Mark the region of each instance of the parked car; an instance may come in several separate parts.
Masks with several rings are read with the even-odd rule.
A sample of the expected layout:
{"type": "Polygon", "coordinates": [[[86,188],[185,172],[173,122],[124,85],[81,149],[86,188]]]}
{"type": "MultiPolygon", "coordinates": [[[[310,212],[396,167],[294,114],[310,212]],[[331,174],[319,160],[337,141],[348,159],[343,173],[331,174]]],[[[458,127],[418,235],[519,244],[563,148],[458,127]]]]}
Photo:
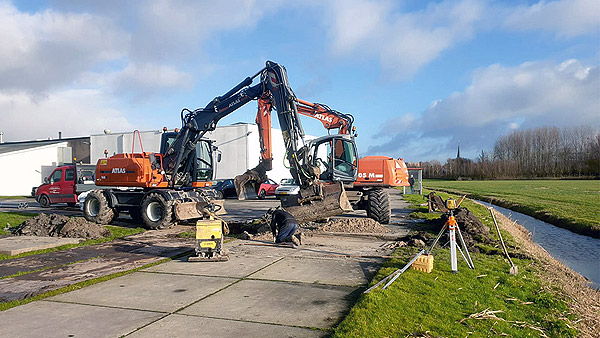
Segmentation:
{"type": "Polygon", "coordinates": [[[267,196],[271,196],[275,195],[275,191],[278,186],[280,185],[271,179],[267,179],[267,181],[261,184],[259,188],[258,195],[258,199],[263,199],[267,196]]]}
{"type": "Polygon", "coordinates": [[[224,179],[222,180],[217,180],[213,182],[212,189],[214,189],[217,193],[216,199],[230,198],[237,197],[237,193],[234,184],[234,180],[232,179],[224,179]]]}
{"type": "Polygon", "coordinates": [[[298,185],[296,183],[294,179],[290,178],[286,179],[281,180],[280,185],[276,188],[275,192],[275,196],[279,199],[281,196],[290,195],[296,195],[298,194],[300,189],[298,185]]]}

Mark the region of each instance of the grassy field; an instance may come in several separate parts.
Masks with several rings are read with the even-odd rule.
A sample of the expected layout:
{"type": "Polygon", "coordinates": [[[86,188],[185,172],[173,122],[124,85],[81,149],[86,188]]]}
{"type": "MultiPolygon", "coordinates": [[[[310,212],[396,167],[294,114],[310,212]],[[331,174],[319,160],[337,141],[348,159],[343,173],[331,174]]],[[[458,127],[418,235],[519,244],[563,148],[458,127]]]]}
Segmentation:
{"type": "MultiPolygon", "coordinates": [[[[495,336],[526,337],[574,337],[578,332],[569,325],[575,318],[571,315],[566,303],[554,294],[542,290],[534,261],[527,259],[513,259],[519,268],[519,275],[513,276],[508,274],[509,264],[501,255],[472,254],[476,270],[470,270],[459,256],[458,273],[451,273],[449,249],[441,249],[435,255],[435,267],[433,272],[428,274],[409,269],[386,290],[379,289],[362,296],[334,332],[334,337],[487,337],[495,336]]],[[[372,285],[397,269],[403,267],[420,248],[399,248],[394,258],[387,262],[374,278],[372,285]]],[[[478,216],[489,227],[492,221],[486,208],[465,201],[466,206],[478,216]]],[[[418,196],[409,196],[416,205],[424,201],[418,196]]],[[[419,207],[417,216],[426,212],[426,208],[419,207]]],[[[425,223],[423,228],[431,228],[425,223]]]]}
{"type": "Polygon", "coordinates": [[[537,218],[558,226],[566,228],[579,233],[596,237],[600,237],[600,181],[596,180],[518,180],[484,181],[462,181],[424,180],[424,186],[429,189],[440,190],[460,194],[466,193],[469,197],[486,201],[493,199],[493,203],[537,218]]]}

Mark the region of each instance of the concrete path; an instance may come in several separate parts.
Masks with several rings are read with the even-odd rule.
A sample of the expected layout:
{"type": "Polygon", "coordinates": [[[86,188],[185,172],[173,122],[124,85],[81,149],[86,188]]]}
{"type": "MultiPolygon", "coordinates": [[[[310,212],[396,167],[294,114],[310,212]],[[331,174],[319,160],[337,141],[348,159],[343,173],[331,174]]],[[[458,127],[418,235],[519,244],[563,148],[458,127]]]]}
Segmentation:
{"type": "MultiPolygon", "coordinates": [[[[348,237],[317,235],[304,239],[304,245],[297,249],[270,245],[263,242],[236,240],[225,245],[230,252],[230,260],[226,262],[188,262],[184,259],[172,261],[88,287],[0,312],[0,336],[15,337],[222,337],[326,337],[345,315],[384,260],[380,258],[361,258],[361,256],[382,256],[390,254],[390,242],[372,237],[348,237]]],[[[393,210],[401,210],[405,206],[393,195],[393,210]]],[[[393,230],[400,233],[408,231],[396,224],[393,230]]]]}

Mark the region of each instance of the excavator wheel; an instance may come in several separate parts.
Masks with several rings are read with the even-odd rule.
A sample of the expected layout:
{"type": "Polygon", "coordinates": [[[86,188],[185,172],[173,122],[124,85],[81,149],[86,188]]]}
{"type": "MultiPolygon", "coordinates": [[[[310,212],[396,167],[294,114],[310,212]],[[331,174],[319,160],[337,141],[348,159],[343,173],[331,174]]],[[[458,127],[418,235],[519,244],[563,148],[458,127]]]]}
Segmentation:
{"type": "Polygon", "coordinates": [[[129,214],[133,221],[137,223],[142,223],[144,222],[142,216],[141,210],[138,208],[133,208],[129,210],[129,214]]]}
{"type": "Polygon", "coordinates": [[[118,211],[110,206],[107,198],[102,191],[98,190],[94,190],[88,194],[85,200],[84,207],[84,216],[88,221],[93,222],[100,224],[109,224],[118,217],[118,211]]]}
{"type": "Polygon", "coordinates": [[[151,229],[160,229],[172,227],[174,225],[175,221],[172,202],[166,200],[160,193],[152,192],[145,196],[141,204],[141,216],[145,224],[151,229]]]}
{"type": "Polygon", "coordinates": [[[367,216],[373,219],[382,224],[388,224],[390,220],[390,215],[389,196],[387,192],[383,189],[374,189],[369,192],[368,196],[367,205],[367,216]]]}

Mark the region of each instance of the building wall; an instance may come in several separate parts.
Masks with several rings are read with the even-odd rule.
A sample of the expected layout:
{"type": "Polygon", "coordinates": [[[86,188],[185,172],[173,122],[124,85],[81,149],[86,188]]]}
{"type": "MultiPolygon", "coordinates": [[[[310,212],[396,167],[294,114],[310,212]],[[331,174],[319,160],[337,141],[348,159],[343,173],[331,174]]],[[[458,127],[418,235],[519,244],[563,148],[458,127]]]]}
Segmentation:
{"type": "Polygon", "coordinates": [[[59,152],[67,146],[67,142],[63,142],[54,144],[23,150],[0,154],[0,196],[9,196],[30,195],[32,187],[38,186],[44,181],[41,172],[41,166],[45,165],[50,166],[57,166],[59,152]]]}
{"type": "MultiPolygon", "coordinates": [[[[109,157],[115,154],[128,152],[129,154],[132,150],[133,140],[133,132],[127,133],[101,134],[90,136],[90,152],[91,164],[96,164],[99,159],[105,157],[104,151],[107,150],[109,157]]],[[[139,133],[141,134],[142,145],[145,152],[158,152],[160,149],[160,143],[162,131],[147,131],[139,133]]],[[[135,140],[135,148],[134,152],[141,152],[140,142],[136,133],[135,140]]]]}

